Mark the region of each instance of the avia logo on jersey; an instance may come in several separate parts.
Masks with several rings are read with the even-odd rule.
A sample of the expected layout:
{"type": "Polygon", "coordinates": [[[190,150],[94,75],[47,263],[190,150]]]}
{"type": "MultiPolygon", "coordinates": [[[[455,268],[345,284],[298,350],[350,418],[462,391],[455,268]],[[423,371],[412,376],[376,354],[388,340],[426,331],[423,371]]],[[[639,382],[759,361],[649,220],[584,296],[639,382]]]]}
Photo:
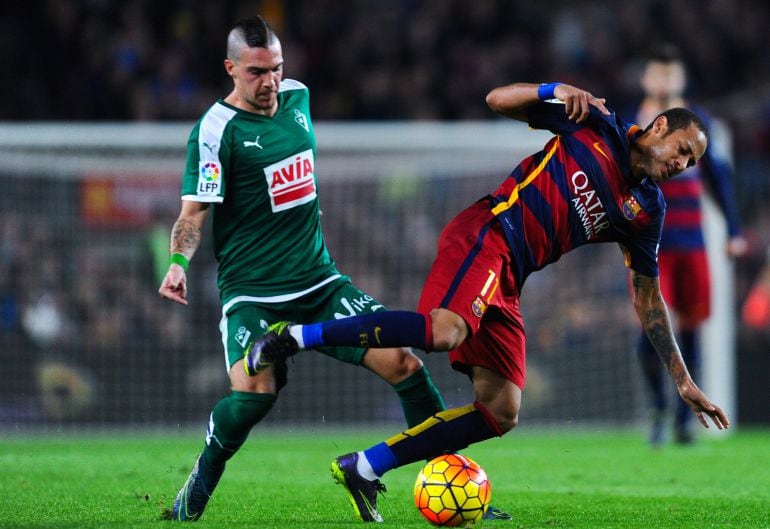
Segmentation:
{"type": "Polygon", "coordinates": [[[576,171],[571,177],[572,192],[574,197],[572,201],[573,206],[583,227],[586,240],[589,241],[596,237],[600,232],[609,227],[609,222],[607,218],[607,213],[595,190],[593,189],[587,176],[583,171],[576,171]]]}
{"type": "Polygon", "coordinates": [[[213,161],[199,161],[199,177],[197,189],[197,194],[200,196],[216,196],[221,188],[221,170],[218,163],[213,161]]]}
{"type": "Polygon", "coordinates": [[[264,169],[273,213],[283,211],[314,200],[317,196],[314,178],[314,158],[312,148],[268,166],[264,169]]]}
{"type": "Polygon", "coordinates": [[[634,196],[632,196],[625,201],[622,208],[623,214],[626,218],[630,220],[634,220],[638,214],[642,209],[640,204],[634,196]]]}

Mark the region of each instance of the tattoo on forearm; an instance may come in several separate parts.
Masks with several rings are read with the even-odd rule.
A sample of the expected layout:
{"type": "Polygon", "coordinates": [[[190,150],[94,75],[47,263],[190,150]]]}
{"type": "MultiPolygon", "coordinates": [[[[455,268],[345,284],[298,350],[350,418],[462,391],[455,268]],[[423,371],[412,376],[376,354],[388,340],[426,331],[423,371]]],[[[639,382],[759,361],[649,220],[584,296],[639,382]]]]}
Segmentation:
{"type": "Polygon", "coordinates": [[[665,305],[659,294],[659,289],[657,285],[657,280],[635,274],[633,278],[634,294],[648,300],[647,307],[640,315],[641,322],[647,335],[677,386],[686,379],[687,374],[678,349],[665,305]]]}
{"type": "Polygon", "coordinates": [[[171,253],[182,253],[188,255],[196,250],[201,240],[201,231],[192,221],[185,219],[180,219],[174,225],[172,229],[171,246],[171,253]]]}
{"type": "Polygon", "coordinates": [[[648,337],[652,343],[674,380],[677,385],[684,380],[685,374],[680,368],[678,349],[672,333],[666,311],[660,308],[653,308],[645,313],[643,324],[648,337]]]}

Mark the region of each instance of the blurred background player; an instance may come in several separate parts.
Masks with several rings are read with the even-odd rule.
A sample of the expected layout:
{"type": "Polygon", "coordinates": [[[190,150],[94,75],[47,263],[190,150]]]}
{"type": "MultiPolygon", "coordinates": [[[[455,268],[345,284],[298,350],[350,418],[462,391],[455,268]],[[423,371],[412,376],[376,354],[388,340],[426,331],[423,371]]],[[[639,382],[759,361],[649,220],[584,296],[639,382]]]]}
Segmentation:
{"type": "Polygon", "coordinates": [[[744,302],[741,311],[742,321],[747,327],[758,330],[764,330],[770,333],[770,247],[768,247],[765,261],[744,302]]]}
{"type": "MultiPolygon", "coordinates": [[[[712,143],[699,163],[674,179],[658,182],[667,203],[665,219],[658,257],[660,272],[660,285],[664,298],[674,314],[680,348],[686,364],[697,382],[699,378],[701,355],[698,333],[700,326],[710,316],[710,277],[702,225],[703,214],[701,201],[704,188],[714,198],[726,219],[728,235],[727,251],[728,257],[738,257],[745,252],[746,242],[741,235],[733,184],[731,162],[726,156],[724,146],[716,145],[712,134],[712,143]]],[[[711,125],[708,114],[685,99],[684,94],[687,83],[686,69],[678,50],[674,45],[665,44],[652,51],[647,60],[640,80],[644,96],[635,116],[629,116],[630,120],[645,126],[664,110],[676,107],[686,107],[696,112],[707,125],[711,125]]],[[[652,422],[648,440],[656,447],[664,442],[668,399],[668,385],[658,355],[643,331],[638,342],[637,351],[646,384],[651,394],[652,422]]],[[[693,443],[692,415],[687,405],[680,399],[676,399],[673,428],[675,442],[684,444],[693,443]]]]}

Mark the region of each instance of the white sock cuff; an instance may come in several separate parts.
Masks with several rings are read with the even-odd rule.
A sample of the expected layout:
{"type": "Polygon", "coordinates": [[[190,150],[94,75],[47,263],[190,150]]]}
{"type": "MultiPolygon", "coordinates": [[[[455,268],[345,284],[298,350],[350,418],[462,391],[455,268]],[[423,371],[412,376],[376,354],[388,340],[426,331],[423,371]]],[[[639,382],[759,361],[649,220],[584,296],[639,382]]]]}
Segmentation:
{"type": "Polygon", "coordinates": [[[365,455],[363,451],[358,452],[357,468],[358,473],[365,479],[371,481],[379,479],[377,475],[365,455]]]}
{"type": "Polygon", "coordinates": [[[296,341],[300,349],[304,349],[304,342],[302,334],[302,325],[291,325],[289,328],[289,333],[296,341]]]}

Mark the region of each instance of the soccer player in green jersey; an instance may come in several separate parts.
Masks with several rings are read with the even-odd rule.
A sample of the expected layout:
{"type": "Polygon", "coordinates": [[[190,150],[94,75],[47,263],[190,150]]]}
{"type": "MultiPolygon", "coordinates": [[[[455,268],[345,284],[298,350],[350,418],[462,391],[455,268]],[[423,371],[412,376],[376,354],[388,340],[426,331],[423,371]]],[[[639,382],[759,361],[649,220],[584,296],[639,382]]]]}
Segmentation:
{"type": "MultiPolygon", "coordinates": [[[[286,380],[286,364],[276,364],[251,377],[246,374],[241,360],[253,341],[264,334],[271,324],[284,320],[312,322],[350,315],[351,306],[358,315],[384,309],[376,300],[354,286],[349,278],[337,271],[323,240],[315,174],[316,141],[310,116],[308,88],[296,81],[282,78],[283,60],[280,40],[260,16],[238,22],[228,35],[225,69],[235,84],[231,94],[215,102],[195,125],[188,140],[186,170],[183,178],[181,211],[172,229],[170,266],[158,291],[165,298],[186,305],[186,270],[201,241],[201,229],[210,212],[213,219],[213,245],[218,264],[218,284],[222,305],[220,328],[232,390],[211,412],[204,446],[188,478],[176,498],[169,516],[177,521],[194,521],[200,517],[224,470],[226,463],[243,444],[253,426],[268,414],[286,380]]],[[[400,398],[407,423],[415,426],[445,406],[421,360],[407,348],[369,349],[331,346],[320,351],[345,363],[364,366],[392,385],[400,398]]]]}

